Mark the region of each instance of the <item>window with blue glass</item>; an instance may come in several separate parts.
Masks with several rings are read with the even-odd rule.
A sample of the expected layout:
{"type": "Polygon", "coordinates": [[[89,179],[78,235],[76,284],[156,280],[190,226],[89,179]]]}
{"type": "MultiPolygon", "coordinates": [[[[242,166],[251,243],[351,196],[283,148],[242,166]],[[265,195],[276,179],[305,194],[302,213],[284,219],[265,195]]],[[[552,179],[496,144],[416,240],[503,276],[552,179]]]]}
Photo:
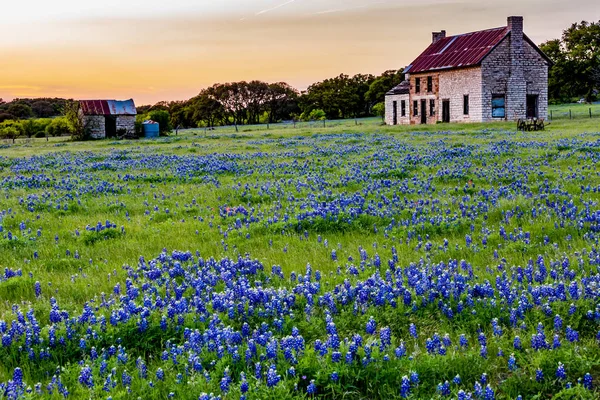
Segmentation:
{"type": "Polygon", "coordinates": [[[492,117],[495,118],[505,118],[506,114],[505,107],[505,95],[501,95],[497,94],[492,96],[492,117]]]}

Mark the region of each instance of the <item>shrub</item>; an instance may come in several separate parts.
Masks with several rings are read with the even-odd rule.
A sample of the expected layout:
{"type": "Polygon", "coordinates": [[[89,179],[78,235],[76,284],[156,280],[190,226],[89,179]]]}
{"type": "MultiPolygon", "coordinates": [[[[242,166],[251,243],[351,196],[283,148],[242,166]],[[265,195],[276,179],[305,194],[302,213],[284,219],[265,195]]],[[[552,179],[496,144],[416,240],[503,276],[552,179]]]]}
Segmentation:
{"type": "Polygon", "coordinates": [[[20,122],[19,131],[20,129],[21,134],[29,138],[31,138],[38,130],[38,126],[35,121],[36,120],[30,119],[26,120],[24,120],[20,122]]]}
{"type": "Polygon", "coordinates": [[[63,118],[55,118],[46,128],[46,133],[50,136],[56,137],[66,133],[70,133],[70,129],[67,121],[63,118]]]}
{"type": "Polygon", "coordinates": [[[7,140],[12,140],[13,144],[14,143],[16,138],[21,135],[18,129],[12,126],[3,126],[5,127],[0,127],[0,137],[7,140]]]}
{"type": "Polygon", "coordinates": [[[372,109],[374,115],[379,116],[383,118],[385,115],[385,104],[382,102],[375,104],[372,109]]]}
{"type": "Polygon", "coordinates": [[[42,138],[46,137],[46,133],[44,129],[43,131],[41,131],[37,132],[34,136],[36,138],[42,138]]]}

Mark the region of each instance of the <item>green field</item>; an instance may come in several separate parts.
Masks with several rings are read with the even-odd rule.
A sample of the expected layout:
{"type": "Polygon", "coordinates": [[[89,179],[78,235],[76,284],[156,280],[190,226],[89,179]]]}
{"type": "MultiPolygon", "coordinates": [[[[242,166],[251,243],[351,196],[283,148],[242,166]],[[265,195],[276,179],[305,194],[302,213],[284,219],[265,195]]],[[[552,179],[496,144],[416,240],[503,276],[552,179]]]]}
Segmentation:
{"type": "Polygon", "coordinates": [[[556,120],[543,132],[516,133],[514,123],[390,127],[373,118],[311,124],[263,126],[188,130],[157,140],[72,142],[64,138],[20,140],[0,145],[0,322],[0,397],[62,398],[67,390],[69,398],[157,398],[198,399],[205,392],[225,399],[250,398],[498,398],[598,398],[600,379],[600,204],[600,119],[556,120]]]}

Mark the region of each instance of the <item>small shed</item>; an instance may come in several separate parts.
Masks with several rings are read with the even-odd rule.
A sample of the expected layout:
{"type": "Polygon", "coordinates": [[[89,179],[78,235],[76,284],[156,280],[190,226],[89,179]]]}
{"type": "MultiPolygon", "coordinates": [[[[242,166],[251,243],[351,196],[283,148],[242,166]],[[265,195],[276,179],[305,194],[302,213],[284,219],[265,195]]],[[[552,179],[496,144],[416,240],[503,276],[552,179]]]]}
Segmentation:
{"type": "Polygon", "coordinates": [[[144,137],[149,138],[154,138],[159,137],[160,133],[160,128],[159,123],[152,120],[147,120],[142,123],[143,127],[143,129],[144,137]]]}
{"type": "Polygon", "coordinates": [[[135,121],[137,113],[133,99],[123,101],[111,100],[85,100],[79,101],[80,107],[80,111],[83,115],[85,128],[93,139],[102,139],[107,137],[126,136],[131,136],[135,135],[135,121]]]}

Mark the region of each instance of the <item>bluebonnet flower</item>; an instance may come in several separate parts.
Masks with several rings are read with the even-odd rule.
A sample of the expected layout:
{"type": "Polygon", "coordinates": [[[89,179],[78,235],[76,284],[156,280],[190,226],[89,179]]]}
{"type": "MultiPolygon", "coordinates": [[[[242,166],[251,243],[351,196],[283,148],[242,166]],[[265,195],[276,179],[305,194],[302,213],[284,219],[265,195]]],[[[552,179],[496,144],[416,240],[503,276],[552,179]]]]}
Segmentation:
{"type": "Polygon", "coordinates": [[[566,372],[564,366],[565,365],[560,362],[559,361],[558,366],[556,372],[556,376],[559,380],[563,380],[566,379],[566,372]]]}
{"type": "Polygon", "coordinates": [[[376,323],[373,317],[371,316],[368,321],[366,325],[366,333],[371,335],[375,333],[376,329],[376,323]]]}
{"type": "Polygon", "coordinates": [[[438,393],[442,396],[449,396],[450,394],[450,386],[448,381],[443,382],[445,383],[439,383],[437,387],[437,389],[438,393]]]}
{"type": "Polygon", "coordinates": [[[401,397],[404,398],[408,397],[410,393],[411,383],[409,379],[406,375],[404,375],[401,380],[400,393],[401,397]]]}
{"type": "Polygon", "coordinates": [[[79,383],[89,388],[93,388],[94,386],[92,371],[90,367],[86,365],[81,369],[79,377],[79,383]]]}
{"type": "Polygon", "coordinates": [[[511,354],[509,357],[508,362],[508,366],[509,370],[513,371],[517,369],[516,360],[514,354],[511,354]]]}
{"type": "Polygon", "coordinates": [[[317,392],[317,388],[314,380],[311,380],[307,388],[307,393],[310,395],[315,395],[317,392]]]}
{"type": "Polygon", "coordinates": [[[544,379],[544,375],[542,370],[538,368],[536,371],[536,375],[535,378],[537,382],[542,382],[544,379]]]}
{"type": "Polygon", "coordinates": [[[416,327],[414,323],[411,323],[409,327],[409,333],[412,337],[416,339],[418,336],[416,327]]]}
{"type": "Polygon", "coordinates": [[[339,376],[338,372],[333,371],[335,372],[331,373],[330,378],[333,382],[337,382],[339,380],[339,376]]]}
{"type": "Polygon", "coordinates": [[[156,377],[159,381],[163,381],[164,379],[164,371],[159,367],[156,372],[156,377]]]}
{"type": "Polygon", "coordinates": [[[592,390],[593,386],[592,381],[593,380],[591,375],[590,373],[586,373],[583,379],[583,385],[586,389],[591,390],[592,390]]]}

